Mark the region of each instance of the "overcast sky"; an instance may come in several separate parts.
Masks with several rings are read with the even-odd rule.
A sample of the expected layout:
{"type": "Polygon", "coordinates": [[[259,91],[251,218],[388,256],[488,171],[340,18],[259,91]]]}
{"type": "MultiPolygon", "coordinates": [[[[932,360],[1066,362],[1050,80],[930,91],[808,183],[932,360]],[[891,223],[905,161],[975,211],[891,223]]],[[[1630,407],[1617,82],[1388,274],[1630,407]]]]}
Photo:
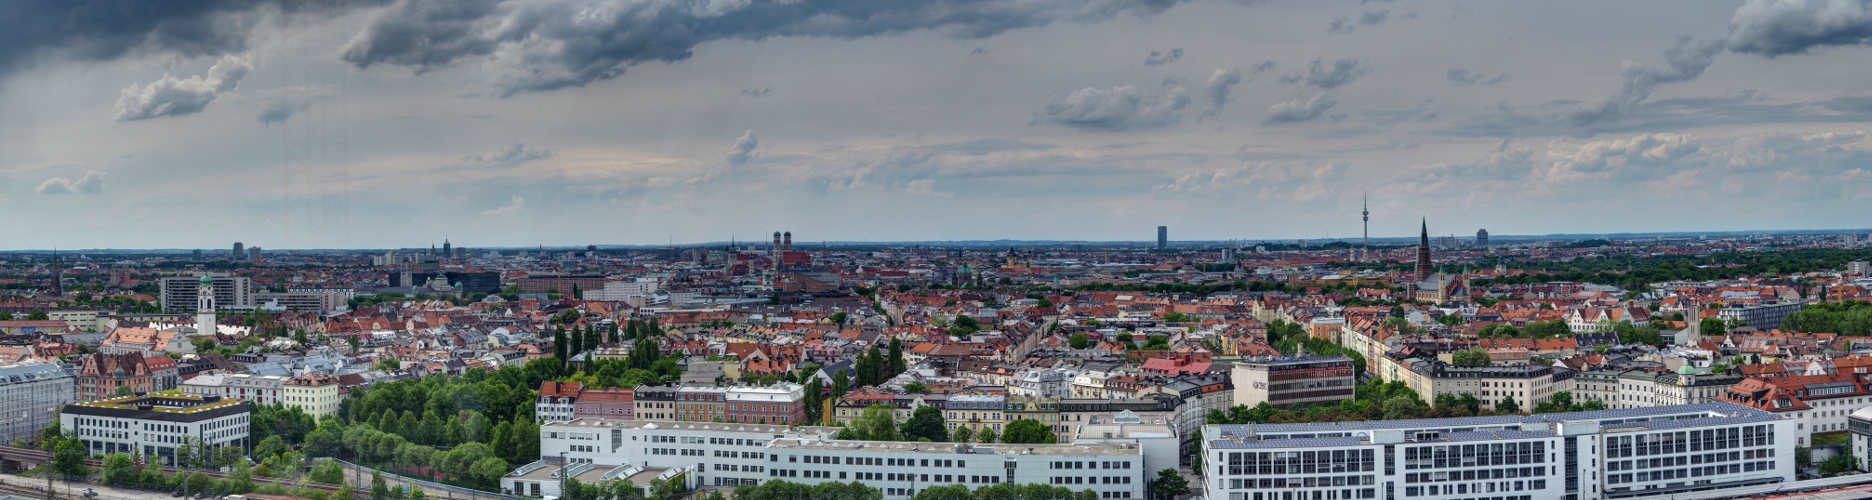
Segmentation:
{"type": "Polygon", "coordinates": [[[1172,239],[1356,239],[1361,196],[1370,193],[1372,236],[1415,235],[1422,215],[1435,235],[1512,234],[1862,228],[1872,194],[1872,7],[1862,0],[1641,1],[803,0],[353,0],[340,7],[285,8],[263,1],[146,2],[29,0],[0,3],[0,202],[10,216],[0,248],[223,248],[235,241],[270,248],[420,247],[448,238],[461,247],[751,240],[785,229],[801,242],[989,239],[1150,240],[1166,224],[1172,239]]]}

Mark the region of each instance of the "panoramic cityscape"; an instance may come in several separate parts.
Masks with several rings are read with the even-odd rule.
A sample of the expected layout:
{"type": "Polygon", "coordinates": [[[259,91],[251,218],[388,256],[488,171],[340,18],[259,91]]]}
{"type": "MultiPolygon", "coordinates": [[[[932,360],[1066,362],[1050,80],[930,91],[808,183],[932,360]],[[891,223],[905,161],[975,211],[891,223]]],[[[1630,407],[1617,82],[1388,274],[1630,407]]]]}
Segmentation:
{"type": "Polygon", "coordinates": [[[1612,500],[1872,498],[1872,135],[1872,0],[1469,2],[1451,0],[18,0],[0,3],[0,198],[12,230],[0,237],[0,500],[1612,500]]]}

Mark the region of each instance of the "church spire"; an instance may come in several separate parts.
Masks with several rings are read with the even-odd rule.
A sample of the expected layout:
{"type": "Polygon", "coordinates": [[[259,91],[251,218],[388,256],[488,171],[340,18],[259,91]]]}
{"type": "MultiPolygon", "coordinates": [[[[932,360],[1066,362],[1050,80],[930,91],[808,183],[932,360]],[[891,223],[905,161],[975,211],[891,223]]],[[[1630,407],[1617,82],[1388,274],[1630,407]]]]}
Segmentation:
{"type": "Polygon", "coordinates": [[[1428,247],[1429,243],[1427,229],[1427,218],[1423,220],[1422,231],[1420,235],[1420,246],[1428,247]]]}

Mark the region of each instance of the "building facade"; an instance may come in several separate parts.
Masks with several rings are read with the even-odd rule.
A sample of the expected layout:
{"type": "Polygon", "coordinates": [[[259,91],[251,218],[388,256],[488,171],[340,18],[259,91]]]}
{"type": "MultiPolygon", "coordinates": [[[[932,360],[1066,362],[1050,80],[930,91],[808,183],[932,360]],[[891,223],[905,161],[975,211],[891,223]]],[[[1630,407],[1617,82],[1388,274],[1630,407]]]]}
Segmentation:
{"type": "MultiPolygon", "coordinates": [[[[201,278],[196,276],[163,277],[159,282],[161,306],[167,313],[189,313],[196,312],[201,278]]],[[[213,303],[223,307],[254,307],[251,277],[209,276],[212,282],[213,295],[213,303]]]]}
{"type": "Polygon", "coordinates": [[[0,438],[9,443],[16,439],[30,439],[41,429],[50,425],[57,416],[59,408],[77,401],[75,377],[58,364],[33,361],[27,361],[16,364],[0,366],[0,438]]]}
{"type": "Polygon", "coordinates": [[[339,409],[342,398],[339,389],[338,378],[315,374],[306,374],[292,379],[284,385],[283,403],[287,406],[298,408],[316,420],[328,415],[336,414],[339,409]]]}
{"type": "Polygon", "coordinates": [[[730,487],[778,479],[810,485],[829,481],[858,482],[880,489],[886,499],[905,499],[928,487],[959,484],[974,488],[1005,483],[1038,483],[1096,492],[1101,499],[1144,498],[1148,480],[1163,465],[1146,463],[1144,448],[1135,443],[983,445],[942,443],[841,441],[833,439],[839,428],[726,423],[626,421],[594,419],[578,419],[541,427],[541,462],[520,467],[500,481],[503,489],[530,496],[557,496],[559,484],[554,474],[565,464],[565,474],[581,481],[602,481],[647,476],[681,478],[690,486],[730,487]]]}
{"type": "Polygon", "coordinates": [[[1208,499],[1246,500],[1441,499],[1594,500],[1675,494],[1682,498],[1719,495],[1721,489],[1796,481],[1791,422],[1772,414],[1737,405],[1717,403],[1525,416],[1479,417],[1314,424],[1214,425],[1204,427],[1202,486],[1208,499]]]}
{"type": "Polygon", "coordinates": [[[60,416],[61,428],[77,436],[91,454],[120,453],[140,454],[164,465],[175,465],[176,450],[184,446],[235,447],[250,453],[252,445],[249,432],[251,405],[247,402],[213,396],[199,397],[171,393],[145,396],[130,396],[63,406],[60,416]]]}
{"type": "Polygon", "coordinates": [[[1355,370],[1350,358],[1342,356],[1300,358],[1278,357],[1253,357],[1234,362],[1231,373],[1234,395],[1233,404],[1253,407],[1265,401],[1275,408],[1284,409],[1303,403],[1312,406],[1331,404],[1353,398],[1357,383],[1354,379],[1355,370]]]}

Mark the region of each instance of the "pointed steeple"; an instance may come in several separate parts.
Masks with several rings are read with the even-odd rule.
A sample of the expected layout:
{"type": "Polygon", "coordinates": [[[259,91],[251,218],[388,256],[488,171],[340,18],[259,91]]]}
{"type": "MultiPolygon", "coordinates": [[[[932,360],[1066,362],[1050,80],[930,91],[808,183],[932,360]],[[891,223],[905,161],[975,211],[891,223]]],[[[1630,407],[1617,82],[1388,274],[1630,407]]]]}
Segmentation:
{"type": "Polygon", "coordinates": [[[1427,229],[1427,218],[1423,220],[1422,231],[1420,235],[1420,246],[1428,247],[1429,243],[1427,229]]]}

